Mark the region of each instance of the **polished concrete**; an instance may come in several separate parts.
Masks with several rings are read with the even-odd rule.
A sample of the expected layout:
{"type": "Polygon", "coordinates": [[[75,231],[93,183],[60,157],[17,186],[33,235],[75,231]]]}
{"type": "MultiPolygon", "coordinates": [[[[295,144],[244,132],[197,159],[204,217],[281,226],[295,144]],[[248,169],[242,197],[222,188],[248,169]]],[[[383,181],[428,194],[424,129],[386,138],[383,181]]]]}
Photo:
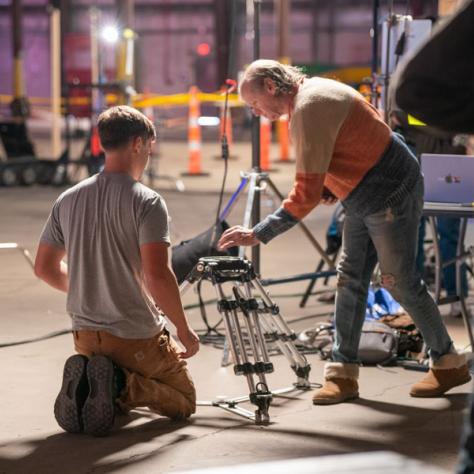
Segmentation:
{"type": "MultiPolygon", "coordinates": [[[[222,467],[234,465],[232,472],[254,472],[248,467],[235,471],[237,465],[311,457],[315,471],[288,465],[288,469],[261,468],[267,472],[358,472],[352,456],[320,456],[387,451],[403,456],[387,455],[378,471],[367,469],[363,472],[392,472],[389,467],[405,465],[404,472],[431,472],[429,467],[420,467],[420,462],[432,466],[433,472],[453,472],[456,464],[459,440],[471,385],[459,387],[444,397],[433,399],[413,399],[408,396],[409,386],[423,374],[398,368],[361,368],[361,399],[336,406],[312,406],[310,392],[296,393],[275,399],[270,411],[271,425],[263,427],[219,408],[201,406],[188,422],[174,422],[141,410],[134,411],[130,418],[120,417],[112,436],[99,439],[63,433],[54,420],[52,408],[60,384],[63,362],[73,352],[70,333],[40,341],[0,348],[1,406],[0,439],[0,473],[157,473],[222,467]],[[406,464],[396,464],[407,458],[412,460],[406,464]]],[[[0,249],[0,344],[13,343],[69,329],[69,321],[65,309],[65,296],[35,278],[27,260],[18,249],[0,249]]],[[[214,156],[219,152],[218,145],[208,143],[205,148],[203,169],[212,173],[206,177],[180,177],[186,166],[186,147],[180,144],[166,144],[161,147],[159,172],[184,181],[186,192],[177,191],[173,180],[157,180],[154,185],[165,198],[172,216],[173,242],[192,237],[210,226],[214,219],[223,166],[214,156]]],[[[0,242],[16,242],[34,255],[39,234],[53,201],[64,188],[34,186],[30,188],[0,188],[0,242]]],[[[245,379],[233,375],[232,367],[221,367],[222,350],[211,345],[202,345],[200,352],[188,362],[201,400],[214,400],[221,396],[240,396],[248,393],[245,379]]],[[[298,229],[293,229],[262,249],[261,265],[263,278],[278,277],[313,271],[318,259],[317,253],[298,229]]],[[[305,309],[298,308],[299,296],[305,289],[306,282],[269,287],[290,326],[297,332],[328,320],[331,306],[324,306],[312,297],[305,309]]],[[[226,198],[239,181],[239,170],[250,167],[250,147],[238,144],[234,149],[239,158],[231,161],[226,198]]],[[[271,389],[292,385],[295,379],[284,357],[274,356],[276,371],[268,378],[271,389]]],[[[332,209],[322,206],[308,217],[307,224],[322,244],[332,209]]],[[[291,187],[293,165],[271,164],[278,170],[270,175],[284,194],[291,187]]],[[[195,330],[203,330],[195,292],[189,290],[184,296],[188,316],[195,330]]],[[[445,316],[445,320],[458,348],[466,347],[467,339],[461,321],[445,316]]],[[[307,355],[312,366],[311,381],[321,383],[323,363],[317,355],[307,355]]],[[[232,223],[241,223],[246,196],[244,194],[228,220],[232,223]]],[[[269,213],[278,202],[269,192],[262,197],[262,214],[269,213]]],[[[219,317],[213,304],[207,310],[212,323],[219,317]]],[[[212,287],[205,283],[204,294],[206,299],[214,297],[212,287]]]]}

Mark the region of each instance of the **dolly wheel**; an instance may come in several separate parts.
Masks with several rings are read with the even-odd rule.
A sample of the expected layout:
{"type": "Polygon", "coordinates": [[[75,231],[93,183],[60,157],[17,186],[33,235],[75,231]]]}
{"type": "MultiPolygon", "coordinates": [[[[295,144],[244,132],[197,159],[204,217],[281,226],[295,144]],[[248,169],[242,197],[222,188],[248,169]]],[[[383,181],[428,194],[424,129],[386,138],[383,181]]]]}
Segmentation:
{"type": "Polygon", "coordinates": [[[35,165],[27,165],[20,168],[18,174],[19,181],[22,185],[29,186],[30,186],[36,183],[38,174],[35,165]]]}
{"type": "Polygon", "coordinates": [[[14,186],[18,184],[18,180],[16,171],[14,167],[12,166],[5,166],[2,168],[0,168],[0,184],[1,184],[8,187],[14,186]]]}

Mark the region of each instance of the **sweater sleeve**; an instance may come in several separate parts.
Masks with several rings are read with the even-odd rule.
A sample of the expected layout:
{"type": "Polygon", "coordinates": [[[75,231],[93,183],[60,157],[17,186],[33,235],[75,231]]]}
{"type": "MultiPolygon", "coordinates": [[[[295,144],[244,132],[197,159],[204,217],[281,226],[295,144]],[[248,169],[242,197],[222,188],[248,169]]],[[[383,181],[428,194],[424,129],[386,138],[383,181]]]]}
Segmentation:
{"type": "Polygon", "coordinates": [[[293,188],[283,202],[281,207],[274,213],[268,216],[254,227],[253,230],[258,239],[265,244],[275,237],[288,230],[296,224],[312,210],[320,201],[323,189],[325,174],[315,174],[311,175],[303,174],[297,174],[293,188]]]}
{"type": "Polygon", "coordinates": [[[283,202],[282,207],[296,219],[299,220],[303,219],[309,212],[317,206],[321,199],[324,185],[325,174],[317,174],[297,173],[293,187],[288,196],[283,202]]]}

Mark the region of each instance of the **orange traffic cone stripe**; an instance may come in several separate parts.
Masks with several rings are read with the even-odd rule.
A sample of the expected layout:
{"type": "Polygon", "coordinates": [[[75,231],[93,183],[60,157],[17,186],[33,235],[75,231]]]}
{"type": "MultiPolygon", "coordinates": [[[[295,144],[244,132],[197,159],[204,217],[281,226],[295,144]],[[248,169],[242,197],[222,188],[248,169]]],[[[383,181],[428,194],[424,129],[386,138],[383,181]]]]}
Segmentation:
{"type": "Polygon", "coordinates": [[[261,170],[266,171],[270,170],[270,153],[271,131],[271,122],[265,117],[261,116],[260,119],[260,166],[261,170]]]}
{"type": "Polygon", "coordinates": [[[290,161],[289,152],[289,125],[287,116],[282,116],[278,122],[278,134],[280,149],[280,161],[290,161]]]}
{"type": "Polygon", "coordinates": [[[198,121],[200,114],[200,105],[198,95],[198,89],[196,86],[192,86],[189,91],[188,141],[189,160],[188,163],[188,172],[190,175],[195,174],[201,174],[201,130],[198,121]]]}
{"type": "Polygon", "coordinates": [[[91,137],[90,147],[91,155],[95,157],[99,156],[102,150],[101,151],[101,146],[97,127],[93,127],[91,137]]]}

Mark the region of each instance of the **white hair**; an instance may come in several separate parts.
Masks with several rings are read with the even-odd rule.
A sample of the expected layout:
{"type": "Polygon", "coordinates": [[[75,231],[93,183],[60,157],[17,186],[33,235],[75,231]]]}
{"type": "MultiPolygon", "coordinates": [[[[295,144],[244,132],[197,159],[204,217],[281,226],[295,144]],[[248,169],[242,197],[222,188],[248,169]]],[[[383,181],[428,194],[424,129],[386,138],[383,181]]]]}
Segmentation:
{"type": "Polygon", "coordinates": [[[265,78],[269,78],[275,83],[276,89],[276,96],[283,94],[287,94],[293,90],[294,86],[298,84],[306,75],[297,67],[282,64],[274,60],[264,59],[259,59],[250,64],[245,71],[241,83],[240,88],[245,84],[256,90],[262,90],[264,86],[264,82],[265,78]]]}

